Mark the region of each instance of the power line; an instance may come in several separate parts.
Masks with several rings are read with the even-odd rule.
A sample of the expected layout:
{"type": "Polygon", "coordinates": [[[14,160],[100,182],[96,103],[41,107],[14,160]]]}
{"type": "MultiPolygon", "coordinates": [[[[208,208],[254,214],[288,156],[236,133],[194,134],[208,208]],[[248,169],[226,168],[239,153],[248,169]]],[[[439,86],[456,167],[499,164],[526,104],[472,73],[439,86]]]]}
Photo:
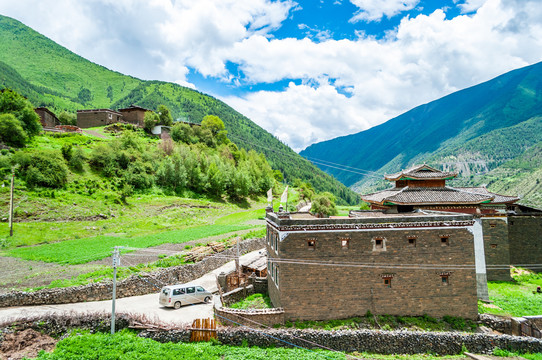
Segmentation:
{"type": "Polygon", "coordinates": [[[274,149],[258,144],[249,141],[241,137],[234,135],[229,136],[237,139],[249,144],[255,146],[268,150],[275,153],[280,153],[284,155],[297,158],[297,156],[300,156],[308,161],[312,163],[319,163],[324,166],[335,168],[339,170],[356,173],[361,175],[382,178],[383,175],[373,171],[363,169],[335,163],[324,160],[311,157],[304,157],[296,153],[293,155],[280,150],[274,149]],[[309,160],[313,158],[315,160],[309,160]],[[348,170],[352,168],[354,170],[348,170]]]}

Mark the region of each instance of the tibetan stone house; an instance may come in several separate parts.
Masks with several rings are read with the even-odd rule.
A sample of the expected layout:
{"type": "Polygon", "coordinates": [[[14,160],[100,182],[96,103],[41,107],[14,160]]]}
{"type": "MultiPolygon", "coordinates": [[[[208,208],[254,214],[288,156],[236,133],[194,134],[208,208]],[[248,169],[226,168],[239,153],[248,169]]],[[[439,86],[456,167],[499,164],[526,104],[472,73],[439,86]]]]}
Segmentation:
{"type": "Polygon", "coordinates": [[[48,109],[44,107],[37,107],[39,108],[35,108],[35,111],[38,115],[40,117],[40,121],[43,128],[55,128],[55,126],[60,125],[60,122],[56,115],[48,109]]]}
{"type": "Polygon", "coordinates": [[[385,176],[387,180],[395,182],[395,187],[363,196],[363,200],[370,203],[372,209],[376,209],[391,213],[401,213],[416,210],[433,210],[460,213],[472,214],[481,219],[484,243],[483,243],[488,280],[510,280],[510,264],[534,265],[542,263],[542,211],[517,204],[518,197],[502,195],[490,192],[484,187],[450,187],[445,182],[456,177],[458,173],[441,171],[424,164],[409,169],[398,173],[385,176]]]}
{"type": "Polygon", "coordinates": [[[146,112],[151,110],[132,104],[128,107],[119,110],[123,117],[123,121],[130,123],[139,127],[144,127],[144,117],[146,112]]]}
{"type": "Polygon", "coordinates": [[[363,316],[369,311],[374,314],[411,315],[428,315],[438,317],[447,315],[473,318],[477,318],[477,288],[475,239],[481,242],[481,225],[472,215],[431,211],[421,211],[396,214],[387,214],[381,211],[353,212],[347,217],[317,218],[307,213],[274,213],[269,211],[267,215],[268,289],[273,305],[285,309],[285,320],[322,320],[363,316]]]}
{"type": "Polygon", "coordinates": [[[122,117],[122,113],[109,109],[93,109],[89,110],[77,110],[77,126],[80,128],[88,128],[93,127],[104,126],[119,122],[121,121],[122,117]]]}

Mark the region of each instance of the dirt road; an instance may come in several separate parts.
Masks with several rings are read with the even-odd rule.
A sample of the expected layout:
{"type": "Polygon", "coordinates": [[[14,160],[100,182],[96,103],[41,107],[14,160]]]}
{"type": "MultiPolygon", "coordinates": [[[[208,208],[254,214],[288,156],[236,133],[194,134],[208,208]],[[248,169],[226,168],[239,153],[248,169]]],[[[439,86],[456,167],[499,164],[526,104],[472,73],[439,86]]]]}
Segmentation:
{"type": "MultiPolygon", "coordinates": [[[[197,304],[184,306],[177,310],[170,308],[161,307],[158,303],[158,292],[153,294],[124,298],[116,300],[116,313],[124,313],[143,314],[149,318],[166,323],[171,323],[178,325],[187,323],[191,324],[194,319],[201,318],[208,318],[213,316],[213,305],[215,301],[220,301],[219,297],[215,296],[212,302],[208,304],[197,304]]],[[[77,313],[100,312],[105,312],[110,313],[112,308],[112,300],[107,301],[102,301],[68,304],[14,307],[0,309],[0,317],[2,320],[11,319],[15,320],[21,318],[57,313],[73,312],[77,313]]],[[[211,292],[217,292],[216,276],[222,272],[229,273],[235,269],[234,261],[232,261],[192,282],[199,284],[211,292]]],[[[260,257],[265,256],[265,252],[263,249],[246,254],[241,257],[241,264],[248,263],[260,257]]]]}

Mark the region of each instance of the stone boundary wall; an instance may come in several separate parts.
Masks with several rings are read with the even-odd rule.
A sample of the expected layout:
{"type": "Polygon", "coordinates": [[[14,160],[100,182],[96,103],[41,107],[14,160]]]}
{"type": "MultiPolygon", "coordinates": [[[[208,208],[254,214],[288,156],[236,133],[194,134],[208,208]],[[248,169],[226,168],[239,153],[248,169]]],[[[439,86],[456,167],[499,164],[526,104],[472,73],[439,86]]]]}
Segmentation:
{"type": "Polygon", "coordinates": [[[519,335],[512,332],[512,319],[504,317],[490,314],[479,314],[479,319],[482,324],[492,329],[504,334],[513,335],[519,335]]]}
{"type": "Polygon", "coordinates": [[[282,308],[266,309],[238,309],[226,308],[215,305],[214,309],[215,319],[224,325],[227,326],[243,325],[251,327],[270,327],[276,324],[284,324],[284,311],[282,308]]]}
{"type": "MultiPolygon", "coordinates": [[[[518,337],[507,335],[494,335],[476,334],[396,331],[352,330],[331,331],[319,330],[262,329],[254,330],[238,327],[222,328],[217,330],[218,339],[222,344],[240,346],[245,339],[249,346],[267,347],[271,346],[290,347],[289,343],[306,348],[318,348],[303,339],[332,349],[345,352],[362,351],[384,354],[404,354],[431,353],[441,355],[461,354],[463,344],[470,353],[489,354],[496,348],[524,352],[542,352],[542,340],[528,337],[518,337]]],[[[31,328],[56,337],[62,336],[72,329],[88,329],[92,332],[99,331],[107,333],[110,327],[110,314],[96,313],[83,315],[77,314],[39,316],[23,321],[18,321],[13,324],[3,323],[0,329],[0,344],[2,340],[2,333],[31,328]]],[[[162,342],[189,342],[190,330],[185,329],[173,330],[159,330],[153,329],[140,332],[139,336],[162,342]]],[[[134,321],[145,324],[145,319],[135,318],[131,315],[117,314],[117,331],[127,327],[134,321]]]]}
{"type": "MultiPolygon", "coordinates": [[[[493,335],[454,333],[389,331],[358,330],[354,331],[343,330],[339,331],[307,330],[260,329],[256,331],[244,328],[226,328],[218,330],[217,335],[220,342],[226,345],[241,346],[244,339],[249,346],[270,347],[292,347],[287,343],[306,348],[318,348],[310,342],[336,350],[346,352],[368,352],[382,354],[406,354],[429,353],[441,355],[461,354],[463,344],[469,352],[480,354],[490,354],[496,348],[525,352],[542,352],[542,341],[538,339],[505,335],[493,335]]],[[[143,331],[140,336],[163,342],[175,342],[186,341],[187,336],[185,331],[143,331]]]]}
{"type": "MultiPolygon", "coordinates": [[[[197,263],[184,265],[163,269],[146,276],[142,275],[133,275],[117,282],[117,298],[143,295],[158,292],[162,286],[192,281],[215,269],[229,262],[231,257],[236,255],[236,249],[228,249],[220,253],[220,257],[210,256],[197,263]]],[[[72,303],[112,299],[112,281],[98,283],[66,288],[44,289],[33,292],[12,292],[0,295],[0,307],[72,303]]],[[[246,240],[240,243],[240,250],[242,254],[257,250],[266,246],[263,238],[246,240]]]]}
{"type": "Polygon", "coordinates": [[[228,306],[241,300],[255,293],[253,285],[248,285],[248,286],[235,289],[223,294],[222,296],[223,304],[224,305],[228,306]]]}

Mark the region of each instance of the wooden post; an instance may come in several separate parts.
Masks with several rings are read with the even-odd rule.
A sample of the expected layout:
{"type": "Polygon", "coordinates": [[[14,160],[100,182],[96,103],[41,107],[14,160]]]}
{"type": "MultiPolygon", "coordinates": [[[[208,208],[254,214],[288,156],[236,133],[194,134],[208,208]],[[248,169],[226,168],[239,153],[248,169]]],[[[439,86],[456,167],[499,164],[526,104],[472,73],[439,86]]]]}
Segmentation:
{"type": "Polygon", "coordinates": [[[9,215],[9,219],[10,237],[14,236],[13,235],[13,211],[14,191],[14,182],[15,168],[12,168],[11,184],[10,193],[10,202],[9,215]]]}

